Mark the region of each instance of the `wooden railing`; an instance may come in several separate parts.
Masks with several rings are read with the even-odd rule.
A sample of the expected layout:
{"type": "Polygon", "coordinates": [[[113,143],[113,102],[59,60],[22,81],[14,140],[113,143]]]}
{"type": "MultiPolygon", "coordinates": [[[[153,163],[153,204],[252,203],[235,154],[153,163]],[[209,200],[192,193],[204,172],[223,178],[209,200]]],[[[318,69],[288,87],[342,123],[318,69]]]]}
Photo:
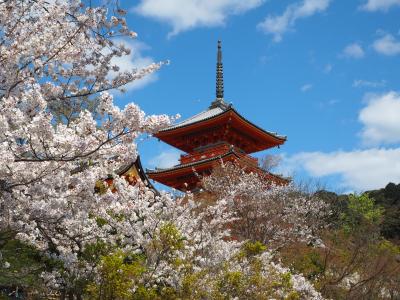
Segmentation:
{"type": "Polygon", "coordinates": [[[227,144],[223,144],[221,145],[217,145],[215,146],[200,152],[194,152],[189,154],[181,155],[180,160],[180,164],[185,164],[195,162],[197,161],[215,157],[227,153],[232,147],[234,151],[239,154],[240,157],[249,164],[253,166],[257,166],[258,164],[258,159],[251,157],[247,155],[240,149],[236,147],[227,144]]]}
{"type": "Polygon", "coordinates": [[[207,149],[201,152],[194,152],[189,154],[183,155],[181,155],[180,160],[181,164],[185,164],[194,162],[196,161],[214,157],[220,155],[224,154],[228,152],[230,148],[230,146],[226,144],[222,144],[224,145],[219,145],[215,147],[207,149]]]}

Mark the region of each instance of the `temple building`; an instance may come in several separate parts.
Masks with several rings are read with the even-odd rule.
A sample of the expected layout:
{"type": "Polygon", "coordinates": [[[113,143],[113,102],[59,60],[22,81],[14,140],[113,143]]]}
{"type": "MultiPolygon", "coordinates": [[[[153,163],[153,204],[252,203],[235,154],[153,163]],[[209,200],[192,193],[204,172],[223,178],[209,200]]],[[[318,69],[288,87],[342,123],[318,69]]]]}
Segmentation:
{"type": "Polygon", "coordinates": [[[198,114],[172,126],[164,129],[155,135],[160,140],[185,152],[180,158],[180,164],[170,168],[147,170],[148,177],[163,184],[181,191],[194,191],[200,188],[201,177],[209,175],[215,165],[224,162],[238,162],[247,172],[255,172],[263,176],[267,180],[280,184],[285,183],[286,179],[260,169],[256,158],[252,158],[249,154],[285,144],[286,137],[264,130],[243,117],[232,105],[224,102],[223,69],[221,44],[219,40],[217,55],[216,90],[216,98],[206,110],[198,114]]]}
{"type": "MultiPolygon", "coordinates": [[[[119,169],[115,171],[116,175],[125,178],[130,185],[136,185],[140,186],[145,187],[149,190],[154,192],[155,195],[159,194],[159,193],[152,184],[148,178],[142,166],[140,156],[137,156],[135,160],[128,164],[120,167],[119,169]]],[[[113,191],[115,190],[113,186],[113,179],[112,175],[108,175],[106,179],[100,180],[96,183],[95,189],[97,192],[104,193],[109,187],[113,191]]]]}

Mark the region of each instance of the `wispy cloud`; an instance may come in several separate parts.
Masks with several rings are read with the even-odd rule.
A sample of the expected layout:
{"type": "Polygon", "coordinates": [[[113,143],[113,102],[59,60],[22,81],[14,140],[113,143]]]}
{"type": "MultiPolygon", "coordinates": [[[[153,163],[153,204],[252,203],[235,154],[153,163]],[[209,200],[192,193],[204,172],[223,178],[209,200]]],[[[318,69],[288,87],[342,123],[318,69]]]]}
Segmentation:
{"type": "Polygon", "coordinates": [[[374,41],[373,45],[372,45],[375,51],[379,53],[384,55],[391,56],[399,55],[400,53],[400,41],[396,39],[393,35],[389,34],[385,34],[385,35],[374,41]]]}
{"type": "Polygon", "coordinates": [[[306,92],[312,89],[313,85],[311,84],[307,84],[303,85],[300,89],[302,92],[306,92]]]}
{"type": "MultiPolygon", "coordinates": [[[[118,72],[131,71],[135,69],[140,69],[148,66],[153,63],[154,63],[154,59],[152,57],[143,55],[143,52],[151,48],[143,42],[135,41],[119,40],[114,40],[115,43],[122,43],[131,50],[131,54],[120,57],[114,57],[111,62],[120,68],[118,72]]],[[[157,73],[151,73],[138,80],[136,80],[128,84],[123,87],[127,92],[138,89],[142,88],[158,79],[157,73]]],[[[116,75],[117,72],[111,72],[110,75],[116,75]]]]}
{"type": "Polygon", "coordinates": [[[363,10],[372,12],[379,11],[386,11],[393,7],[400,6],[400,0],[367,0],[360,8],[363,10]]]}
{"type": "Polygon", "coordinates": [[[383,187],[390,182],[400,183],[400,150],[399,146],[400,140],[400,94],[394,91],[381,94],[367,94],[365,98],[365,105],[359,112],[358,119],[362,125],[362,129],[359,135],[365,145],[369,145],[375,147],[368,149],[356,149],[349,151],[317,152],[304,152],[293,155],[284,159],[282,169],[289,173],[305,171],[313,177],[339,176],[342,188],[351,189],[357,191],[363,191],[383,187]],[[381,146],[387,144],[392,144],[394,148],[386,148],[381,146]]]}
{"type": "Polygon", "coordinates": [[[357,43],[354,43],[347,45],[343,50],[341,55],[342,57],[359,59],[363,58],[365,55],[365,53],[361,45],[357,43]]]}
{"type": "Polygon", "coordinates": [[[143,16],[167,23],[173,28],[169,33],[169,37],[188,30],[198,27],[212,27],[224,25],[229,16],[244,13],[263,4],[265,0],[205,0],[141,0],[139,4],[133,8],[132,11],[143,16]]]}
{"type": "Polygon", "coordinates": [[[300,153],[291,157],[286,159],[284,169],[291,171],[296,170],[304,170],[312,176],[316,177],[335,176],[340,176],[341,180],[341,185],[343,188],[350,189],[357,191],[362,191],[384,187],[390,182],[400,182],[400,148],[375,148],[374,149],[347,151],[338,151],[326,153],[320,152],[316,152],[300,153]]]}
{"type": "Polygon", "coordinates": [[[165,168],[171,167],[178,164],[179,162],[180,154],[181,153],[176,150],[167,150],[169,151],[164,151],[160,153],[160,154],[153,158],[149,161],[149,165],[152,167],[165,168]]]}
{"type": "Polygon", "coordinates": [[[385,80],[375,81],[371,81],[359,79],[353,81],[353,85],[352,86],[356,88],[366,87],[369,88],[381,88],[386,86],[386,82],[385,80]]]}
{"type": "Polygon", "coordinates": [[[282,15],[268,15],[265,20],[257,25],[258,28],[267,34],[273,35],[273,40],[276,42],[280,42],[286,32],[293,28],[295,24],[298,20],[313,16],[314,14],[325,11],[329,6],[331,0],[304,0],[301,2],[295,3],[288,6],[285,10],[282,15]]]}

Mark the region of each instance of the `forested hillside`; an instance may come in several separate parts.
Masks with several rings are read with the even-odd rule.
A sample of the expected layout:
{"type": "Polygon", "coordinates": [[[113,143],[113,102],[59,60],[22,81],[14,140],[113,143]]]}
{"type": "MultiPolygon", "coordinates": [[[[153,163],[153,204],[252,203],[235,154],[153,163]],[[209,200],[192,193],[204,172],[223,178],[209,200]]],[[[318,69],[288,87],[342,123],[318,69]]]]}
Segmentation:
{"type": "MultiPolygon", "coordinates": [[[[389,183],[386,187],[376,190],[367,191],[363,193],[367,195],[375,201],[375,205],[383,208],[382,221],[380,225],[381,233],[385,238],[398,243],[400,240],[400,184],[389,183]]],[[[332,192],[325,191],[317,192],[319,196],[332,204],[334,208],[334,213],[332,218],[339,222],[341,214],[347,209],[349,197],[348,195],[338,195],[332,192]]]]}
{"type": "Polygon", "coordinates": [[[381,227],[381,231],[385,238],[393,240],[400,241],[400,184],[389,183],[386,187],[381,189],[367,192],[371,198],[375,199],[375,203],[383,207],[384,209],[383,217],[383,221],[381,227]]]}

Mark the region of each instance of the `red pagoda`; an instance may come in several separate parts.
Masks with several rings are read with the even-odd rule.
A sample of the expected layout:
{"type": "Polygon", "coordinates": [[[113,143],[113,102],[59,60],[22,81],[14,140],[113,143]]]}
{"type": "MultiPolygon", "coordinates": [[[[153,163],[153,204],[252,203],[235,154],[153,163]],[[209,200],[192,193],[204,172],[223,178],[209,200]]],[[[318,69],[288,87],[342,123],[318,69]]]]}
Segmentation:
{"type": "Polygon", "coordinates": [[[159,139],[187,153],[180,156],[180,164],[170,168],[163,169],[147,170],[148,177],[163,184],[182,191],[193,191],[199,188],[200,177],[209,175],[215,165],[221,162],[237,162],[249,172],[256,172],[273,182],[283,184],[288,181],[281,177],[262,170],[258,167],[258,160],[250,156],[249,154],[282,145],[286,141],[286,137],[272,132],[266,131],[252,123],[237,112],[231,104],[227,104],[224,100],[223,73],[221,42],[218,42],[216,88],[216,98],[211,104],[208,109],[173,126],[164,129],[155,135],[159,139]]]}

